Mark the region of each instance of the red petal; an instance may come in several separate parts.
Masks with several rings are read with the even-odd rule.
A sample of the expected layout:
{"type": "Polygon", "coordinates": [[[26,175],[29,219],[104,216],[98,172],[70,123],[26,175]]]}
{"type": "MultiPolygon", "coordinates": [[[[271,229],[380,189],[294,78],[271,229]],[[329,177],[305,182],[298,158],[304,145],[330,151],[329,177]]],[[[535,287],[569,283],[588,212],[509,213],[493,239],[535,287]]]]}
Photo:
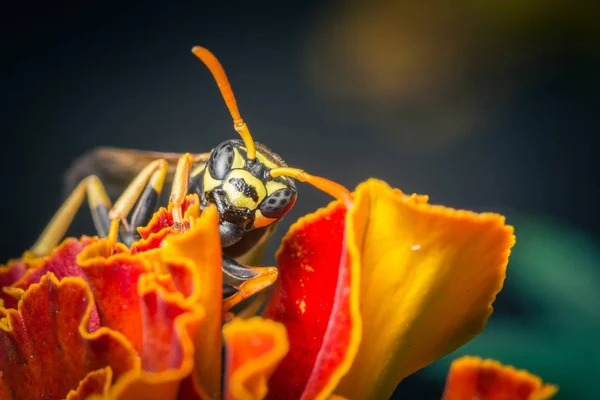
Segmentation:
{"type": "MultiPolygon", "coordinates": [[[[161,207],[153,216],[147,226],[138,228],[138,231],[143,238],[139,241],[131,245],[131,253],[136,253],[151,250],[160,247],[165,237],[169,235],[173,226],[172,203],[169,203],[168,208],[161,207]]],[[[182,212],[184,220],[185,229],[190,229],[189,218],[196,218],[200,215],[199,202],[198,196],[194,194],[187,196],[182,207],[182,212]]]]}
{"type": "Polygon", "coordinates": [[[173,293],[165,292],[160,284],[153,280],[151,275],[144,275],[140,282],[142,325],[142,351],[140,355],[142,362],[142,370],[134,371],[122,377],[111,389],[109,398],[114,400],[137,399],[155,399],[160,400],[182,398],[178,393],[182,381],[188,377],[192,371],[194,362],[194,351],[193,340],[197,335],[199,326],[205,314],[200,306],[187,303],[179,293],[173,293]]]}
{"type": "Polygon", "coordinates": [[[112,381],[112,369],[108,367],[103,369],[91,372],[80,383],[77,389],[69,393],[66,400],[86,400],[90,395],[99,394],[101,395],[107,392],[112,381]]]}
{"type": "MultiPolygon", "coordinates": [[[[19,288],[25,290],[32,284],[39,282],[41,278],[49,272],[53,273],[59,280],[66,277],[84,277],[83,272],[77,262],[77,256],[87,245],[94,243],[97,239],[84,236],[79,240],[73,238],[69,238],[65,240],[46,257],[30,259],[26,259],[19,264],[20,268],[26,267],[26,271],[22,275],[19,280],[13,283],[12,287],[19,288]]],[[[89,321],[89,330],[93,332],[99,327],[99,319],[96,307],[94,305],[89,321]]],[[[6,301],[6,307],[16,308],[15,298],[11,301],[6,301]]]]}
{"type": "Polygon", "coordinates": [[[277,256],[280,278],[265,313],[266,317],[282,322],[286,327],[290,343],[290,351],[270,379],[268,398],[320,398],[331,392],[341,377],[347,370],[358,345],[360,333],[360,318],[358,311],[357,282],[359,267],[356,255],[347,248],[345,241],[345,206],[334,202],[327,208],[301,219],[290,229],[277,256]]]}
{"type": "Polygon", "coordinates": [[[25,273],[28,267],[26,261],[20,260],[10,261],[7,266],[0,266],[0,306],[3,306],[7,308],[16,308],[18,300],[3,291],[2,288],[10,286],[20,279],[25,273]]]}
{"type": "Polygon", "coordinates": [[[102,326],[118,331],[125,335],[137,352],[141,352],[142,346],[142,326],[140,297],[138,293],[138,281],[143,273],[150,269],[142,259],[125,254],[119,254],[106,258],[108,244],[104,239],[88,246],[80,255],[79,262],[82,267],[95,299],[102,326]]]}
{"type": "Polygon", "coordinates": [[[204,312],[193,306],[187,306],[181,302],[182,298],[170,293],[162,291],[160,286],[151,277],[147,280],[141,280],[140,285],[142,311],[143,347],[141,355],[143,371],[156,372],[171,369],[180,368],[186,356],[191,357],[188,361],[191,372],[193,348],[190,338],[196,336],[196,331],[200,318],[204,316],[204,312]],[[178,327],[185,318],[191,322],[178,327]],[[188,349],[184,350],[183,340],[188,340],[187,345],[188,349]]]}
{"type": "Polygon", "coordinates": [[[59,282],[52,273],[41,278],[40,283],[30,286],[20,302],[18,310],[0,308],[0,317],[4,317],[0,323],[0,398],[10,399],[64,398],[70,390],[77,388],[81,380],[91,372],[109,366],[116,378],[140,365],[134,350],[118,333],[102,328],[91,334],[87,331],[88,318],[93,306],[93,299],[84,281],[80,278],[66,278],[59,282]]]}
{"type": "Polygon", "coordinates": [[[70,237],[52,251],[48,257],[38,259],[32,262],[30,267],[22,278],[12,286],[19,288],[26,289],[32,284],[39,282],[42,276],[46,275],[48,272],[52,272],[59,280],[65,277],[83,277],[82,271],[76,260],[79,253],[88,245],[97,240],[89,237],[83,237],[79,240],[70,237]]]}
{"type": "Polygon", "coordinates": [[[171,233],[171,229],[167,227],[159,231],[154,233],[150,233],[147,237],[135,242],[131,246],[131,253],[134,254],[144,252],[151,250],[156,249],[160,247],[164,239],[171,233]]]}

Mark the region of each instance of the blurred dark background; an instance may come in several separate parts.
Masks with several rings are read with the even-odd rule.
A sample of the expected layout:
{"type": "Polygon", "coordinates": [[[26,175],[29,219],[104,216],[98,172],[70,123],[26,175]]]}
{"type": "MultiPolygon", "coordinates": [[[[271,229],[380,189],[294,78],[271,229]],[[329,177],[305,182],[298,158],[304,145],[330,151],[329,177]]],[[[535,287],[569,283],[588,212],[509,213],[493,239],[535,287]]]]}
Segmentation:
{"type": "MultiPolygon", "coordinates": [[[[525,368],[562,387],[558,399],[599,399],[600,339],[600,217],[597,209],[599,158],[595,139],[599,132],[600,46],[597,2],[492,0],[485,2],[352,1],[260,2],[197,2],[191,6],[129,2],[45,3],[4,3],[0,12],[1,41],[0,88],[3,153],[1,157],[3,222],[6,228],[0,246],[2,260],[18,257],[35,239],[63,199],[63,173],[77,156],[97,145],[173,151],[205,152],[226,139],[236,137],[227,111],[209,72],[189,51],[195,44],[207,47],[217,55],[227,71],[243,115],[255,137],[283,155],[289,164],[334,179],[351,188],[368,177],[379,177],[406,192],[426,193],[434,204],[504,213],[516,228],[517,244],[512,256],[505,288],[496,301],[496,311],[484,333],[463,349],[406,379],[397,389],[397,398],[439,399],[450,359],[460,354],[476,354],[525,368]]],[[[271,254],[292,220],[330,201],[326,196],[304,185],[298,202],[271,245],[271,254]]],[[[82,211],[70,234],[91,233],[89,212],[82,211]]]]}

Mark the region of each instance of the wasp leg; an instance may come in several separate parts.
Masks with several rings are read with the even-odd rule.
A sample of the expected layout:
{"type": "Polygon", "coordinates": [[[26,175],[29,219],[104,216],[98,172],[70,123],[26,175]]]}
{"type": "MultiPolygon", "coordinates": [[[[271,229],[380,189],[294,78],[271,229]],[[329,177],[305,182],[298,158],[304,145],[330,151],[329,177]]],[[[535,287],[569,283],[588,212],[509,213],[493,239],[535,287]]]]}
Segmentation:
{"type": "Polygon", "coordinates": [[[189,153],[185,153],[179,158],[173,181],[171,194],[169,200],[172,204],[173,226],[175,230],[181,230],[183,226],[183,222],[182,207],[185,197],[188,193],[188,188],[190,172],[194,161],[193,155],[189,153]]]}
{"type": "Polygon", "coordinates": [[[277,268],[273,267],[253,267],[243,265],[228,257],[223,257],[222,261],[223,281],[223,311],[226,312],[234,306],[271,285],[276,281],[278,274],[277,268]]]}
{"type": "Polygon", "coordinates": [[[127,187],[109,212],[108,216],[111,222],[108,237],[115,244],[118,238],[119,224],[123,222],[125,232],[131,237],[136,228],[150,217],[154,210],[152,208],[156,200],[156,205],[168,170],[168,162],[162,158],[151,162],[145,167],[140,172],[127,187]],[[137,201],[138,205],[131,219],[131,224],[127,222],[126,218],[137,201]]]}
{"type": "Polygon", "coordinates": [[[41,256],[49,254],[64,236],[87,195],[95,227],[99,236],[104,237],[108,236],[111,241],[116,242],[118,238],[119,221],[124,221],[126,240],[132,242],[136,228],[147,223],[158,206],[158,200],[167,174],[168,164],[166,160],[160,159],[151,162],[137,175],[112,207],[103,185],[99,179],[93,175],[86,178],[80,182],[55,214],[42,233],[30,250],[34,255],[41,256]],[[125,219],[137,201],[137,206],[129,223],[125,219]]]}
{"type": "Polygon", "coordinates": [[[137,231],[138,227],[147,225],[158,208],[160,198],[167,175],[168,166],[161,166],[151,176],[142,192],[137,199],[133,200],[137,203],[127,224],[124,224],[124,228],[120,234],[121,241],[129,247],[130,245],[141,237],[137,231]]]}
{"type": "Polygon", "coordinates": [[[104,237],[108,235],[110,224],[110,220],[108,216],[108,211],[111,207],[111,203],[101,182],[96,176],[93,175],[86,178],[79,183],[60,207],[30,250],[34,254],[38,256],[44,256],[49,254],[52,250],[63,238],[87,195],[89,205],[96,230],[99,236],[104,237]]]}

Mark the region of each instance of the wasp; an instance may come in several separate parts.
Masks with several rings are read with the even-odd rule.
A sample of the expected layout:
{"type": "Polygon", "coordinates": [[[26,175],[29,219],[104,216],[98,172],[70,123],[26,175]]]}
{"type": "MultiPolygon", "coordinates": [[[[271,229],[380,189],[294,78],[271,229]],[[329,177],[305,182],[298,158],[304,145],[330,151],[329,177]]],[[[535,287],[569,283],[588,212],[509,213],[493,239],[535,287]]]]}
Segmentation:
{"type": "Polygon", "coordinates": [[[98,236],[130,245],[141,237],[136,229],[146,225],[159,207],[161,194],[166,183],[172,184],[169,201],[172,205],[173,230],[185,230],[182,208],[186,195],[195,192],[200,200],[200,209],[215,204],[219,215],[219,231],[223,253],[222,262],[224,311],[271,285],[277,279],[277,269],[273,267],[259,267],[245,264],[256,249],[262,246],[277,224],[295,204],[298,192],[295,180],[308,183],[337,198],[348,200],[350,195],[343,186],[321,177],[311,175],[301,169],[288,167],[281,157],[264,145],[254,141],[247,125],[242,118],[225,71],[215,56],[204,47],[194,47],[192,51],[208,68],[215,80],[233,120],[233,125],[240,138],[227,140],[205,153],[173,153],[113,148],[97,148],[85,154],[76,161],[67,174],[68,181],[77,182],[70,194],[55,214],[30,251],[39,256],[48,255],[65,234],[86,196],[98,236]],[[105,187],[126,187],[113,205],[105,187]]]}

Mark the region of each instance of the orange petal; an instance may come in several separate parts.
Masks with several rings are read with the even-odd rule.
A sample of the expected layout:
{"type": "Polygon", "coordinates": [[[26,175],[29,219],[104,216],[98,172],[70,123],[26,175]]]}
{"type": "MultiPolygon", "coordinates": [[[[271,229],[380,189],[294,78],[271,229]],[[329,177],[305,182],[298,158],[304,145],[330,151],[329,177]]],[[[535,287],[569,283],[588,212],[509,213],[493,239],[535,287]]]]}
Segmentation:
{"type": "MultiPolygon", "coordinates": [[[[142,369],[130,373],[120,379],[110,390],[109,399],[145,398],[150,399],[173,399],[185,393],[192,398],[218,398],[220,392],[221,354],[221,298],[222,282],[220,237],[218,231],[218,216],[215,209],[209,208],[204,211],[199,219],[189,221],[188,230],[182,233],[164,235],[159,248],[150,248],[136,254],[128,254],[126,250],[110,256],[110,244],[102,240],[87,247],[81,254],[78,259],[98,301],[98,307],[103,324],[124,332],[138,350],[142,361],[142,369]],[[205,309],[211,311],[207,316],[205,309]]],[[[148,239],[157,234],[150,232],[148,239]]],[[[170,228],[164,227],[160,232],[170,228]]]]}
{"type": "Polygon", "coordinates": [[[60,281],[50,273],[40,279],[40,283],[31,285],[19,303],[19,310],[0,308],[0,390],[0,399],[10,399],[64,398],[71,390],[76,389],[81,381],[90,373],[109,366],[115,378],[122,376],[128,371],[139,368],[139,361],[133,348],[122,335],[103,327],[90,334],[87,329],[88,321],[94,303],[93,298],[85,282],[80,278],[67,277],[60,281]]]}
{"type": "Polygon", "coordinates": [[[289,348],[285,327],[281,324],[258,317],[254,317],[248,320],[236,319],[224,326],[223,331],[226,346],[225,399],[230,400],[259,400],[264,398],[267,392],[267,381],[281,360],[286,354],[289,348]]]}
{"type": "MultiPolygon", "coordinates": [[[[142,239],[132,244],[131,249],[131,253],[136,253],[151,250],[160,247],[166,237],[173,233],[179,233],[170,231],[174,224],[172,212],[173,206],[170,202],[167,208],[161,207],[158,211],[154,213],[152,218],[146,227],[139,227],[138,231],[142,237],[142,239]]],[[[182,210],[184,222],[184,228],[189,230],[190,226],[189,221],[200,217],[199,199],[196,194],[187,195],[182,206],[182,210]]]]}
{"type": "MultiPolygon", "coordinates": [[[[132,255],[124,253],[107,256],[110,244],[104,239],[87,247],[80,255],[78,259],[96,298],[102,324],[124,333],[138,351],[142,363],[141,368],[122,377],[110,390],[109,397],[115,399],[143,398],[148,399],[176,399],[181,381],[192,373],[194,361],[194,339],[205,334],[200,327],[205,315],[200,301],[200,269],[205,267],[200,256],[210,250],[197,245],[202,241],[205,230],[200,222],[183,235],[195,238],[196,247],[200,247],[199,257],[187,259],[162,250],[132,255]]],[[[174,238],[179,236],[171,236],[166,239],[165,246],[174,238]]],[[[220,324],[220,313],[216,319],[220,324]]],[[[220,258],[217,267],[220,271],[220,258]]]]}
{"type": "Polygon", "coordinates": [[[427,205],[425,197],[404,195],[383,182],[371,179],[356,189],[354,207],[349,213],[349,227],[355,234],[361,257],[360,309],[363,320],[363,338],[352,368],[342,380],[335,393],[354,399],[375,398],[389,398],[397,385],[403,378],[466,343],[483,329],[492,311],[492,303],[503,284],[510,249],[514,243],[513,228],[505,225],[503,217],[495,214],[480,214],[427,205]]]}
{"type": "Polygon", "coordinates": [[[207,317],[203,324],[201,330],[195,339],[195,354],[194,371],[192,376],[195,381],[188,385],[201,392],[202,398],[220,399],[221,367],[222,281],[220,236],[218,229],[218,216],[216,207],[212,206],[204,209],[200,218],[193,221],[191,229],[181,234],[167,237],[161,251],[161,257],[174,264],[184,262],[191,263],[195,267],[199,286],[195,292],[194,299],[205,310],[207,317]]]}
{"type": "Polygon", "coordinates": [[[268,398],[293,398],[320,399],[329,396],[344,373],[348,371],[360,339],[360,316],[358,310],[358,280],[360,268],[354,233],[346,229],[346,209],[340,202],[334,202],[327,207],[301,219],[291,227],[282,244],[277,256],[280,277],[263,316],[279,321],[285,325],[290,343],[290,351],[270,379],[268,398]]]}
{"type": "Polygon", "coordinates": [[[543,384],[540,378],[523,370],[518,370],[510,366],[505,366],[494,360],[483,360],[477,357],[467,356],[454,360],[450,368],[443,399],[448,400],[476,399],[483,400],[541,400],[553,398],[558,389],[555,385],[543,384]]]}

